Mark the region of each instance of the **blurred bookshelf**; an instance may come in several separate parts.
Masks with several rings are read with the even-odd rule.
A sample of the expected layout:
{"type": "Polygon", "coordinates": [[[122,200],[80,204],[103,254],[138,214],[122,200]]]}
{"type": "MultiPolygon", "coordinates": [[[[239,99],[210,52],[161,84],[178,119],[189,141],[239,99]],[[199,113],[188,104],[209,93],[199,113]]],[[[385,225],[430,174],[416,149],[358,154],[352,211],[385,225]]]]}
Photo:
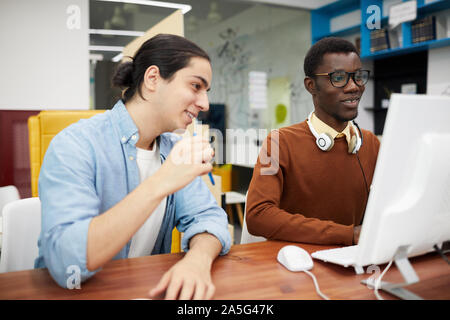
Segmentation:
{"type": "Polygon", "coordinates": [[[312,40],[313,44],[322,38],[331,36],[340,37],[358,33],[361,40],[361,59],[378,59],[446,46],[450,46],[450,0],[417,0],[417,20],[402,23],[398,26],[392,29],[388,26],[389,7],[402,1],[382,0],[340,0],[311,11],[312,40]],[[380,17],[379,22],[381,29],[368,30],[365,22],[372,17],[373,11],[368,10],[369,6],[377,6],[380,10],[380,17]],[[378,38],[378,42],[370,41],[376,34],[383,35],[378,38]],[[424,33],[428,32],[428,37],[418,35],[417,31],[424,33]],[[426,24],[426,28],[417,28],[419,24],[426,24]]]}
{"type": "Polygon", "coordinates": [[[374,132],[377,136],[382,134],[388,107],[385,102],[393,92],[400,93],[404,85],[415,84],[415,94],[426,93],[427,83],[428,49],[450,46],[450,0],[416,0],[416,18],[412,21],[401,23],[393,28],[389,26],[389,12],[391,7],[408,1],[402,0],[340,0],[311,11],[311,34],[313,43],[325,37],[341,37],[353,42],[358,49],[363,63],[373,63],[373,83],[368,85],[373,86],[374,100],[371,106],[364,107],[365,110],[373,113],[374,125],[374,132]],[[369,21],[377,23],[377,28],[370,30],[365,24],[369,21]],[[374,7],[378,12],[374,14],[374,7]]]}

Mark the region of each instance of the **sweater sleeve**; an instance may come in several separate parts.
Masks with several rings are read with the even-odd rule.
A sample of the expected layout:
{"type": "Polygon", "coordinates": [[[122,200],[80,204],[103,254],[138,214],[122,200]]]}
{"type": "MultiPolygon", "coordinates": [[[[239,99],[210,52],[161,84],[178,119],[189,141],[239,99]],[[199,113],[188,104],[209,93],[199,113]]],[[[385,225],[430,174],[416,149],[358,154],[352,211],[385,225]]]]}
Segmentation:
{"type": "Polygon", "coordinates": [[[305,217],[301,212],[288,212],[280,208],[280,202],[282,197],[284,184],[284,177],[289,174],[288,170],[287,161],[289,154],[281,132],[274,129],[264,142],[254,169],[252,179],[248,190],[246,210],[246,220],[249,233],[258,236],[262,236],[268,239],[320,244],[337,244],[352,245],[353,239],[353,225],[347,226],[330,221],[326,221],[315,218],[305,217]]]}

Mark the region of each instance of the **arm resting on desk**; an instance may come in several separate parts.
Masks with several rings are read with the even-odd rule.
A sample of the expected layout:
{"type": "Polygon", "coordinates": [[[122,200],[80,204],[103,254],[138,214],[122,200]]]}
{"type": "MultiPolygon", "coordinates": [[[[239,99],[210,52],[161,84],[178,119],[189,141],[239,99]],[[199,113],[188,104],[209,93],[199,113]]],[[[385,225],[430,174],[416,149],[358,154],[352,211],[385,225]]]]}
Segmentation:
{"type": "Polygon", "coordinates": [[[220,241],[214,236],[207,233],[204,233],[193,236],[189,243],[190,249],[186,254],[184,258],[178,262],[167,272],[163,276],[155,288],[150,291],[150,297],[154,298],[166,291],[165,298],[172,300],[177,298],[182,300],[191,299],[211,299],[215,291],[215,287],[212,282],[211,277],[211,269],[213,261],[219,254],[222,249],[220,241]]]}

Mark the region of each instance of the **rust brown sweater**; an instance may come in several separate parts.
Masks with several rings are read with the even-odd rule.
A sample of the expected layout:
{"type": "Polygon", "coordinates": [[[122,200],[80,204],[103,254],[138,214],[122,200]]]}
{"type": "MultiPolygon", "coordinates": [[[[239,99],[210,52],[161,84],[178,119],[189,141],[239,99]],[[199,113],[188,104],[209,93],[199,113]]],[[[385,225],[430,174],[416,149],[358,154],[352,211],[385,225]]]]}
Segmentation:
{"type": "MultiPolygon", "coordinates": [[[[353,240],[353,227],[361,223],[367,200],[367,192],[362,172],[355,154],[348,154],[346,137],[336,138],[333,148],[327,152],[321,151],[315,143],[315,139],[305,121],[291,126],[279,129],[279,168],[274,175],[261,175],[261,169],[272,166],[266,158],[271,156],[276,145],[276,135],[272,132],[267,138],[258,158],[248,192],[246,210],[247,227],[251,234],[273,239],[307,243],[351,245],[353,240]]],[[[369,187],[372,180],[380,143],[375,135],[363,129],[363,144],[358,153],[369,187]]]]}

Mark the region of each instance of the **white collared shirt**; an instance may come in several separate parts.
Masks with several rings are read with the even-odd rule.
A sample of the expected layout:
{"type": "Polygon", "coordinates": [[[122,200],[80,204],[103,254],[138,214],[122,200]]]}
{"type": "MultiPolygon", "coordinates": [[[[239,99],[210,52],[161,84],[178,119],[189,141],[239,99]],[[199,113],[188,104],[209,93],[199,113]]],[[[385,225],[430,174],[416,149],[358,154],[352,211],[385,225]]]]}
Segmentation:
{"type": "Polygon", "coordinates": [[[328,125],[317,117],[313,111],[311,118],[311,123],[314,128],[318,134],[326,133],[330,135],[334,139],[339,138],[345,135],[346,141],[347,139],[349,154],[353,150],[356,144],[356,136],[355,129],[353,125],[351,125],[351,121],[348,121],[347,125],[343,131],[339,132],[335,130],[335,129],[328,125]]]}

